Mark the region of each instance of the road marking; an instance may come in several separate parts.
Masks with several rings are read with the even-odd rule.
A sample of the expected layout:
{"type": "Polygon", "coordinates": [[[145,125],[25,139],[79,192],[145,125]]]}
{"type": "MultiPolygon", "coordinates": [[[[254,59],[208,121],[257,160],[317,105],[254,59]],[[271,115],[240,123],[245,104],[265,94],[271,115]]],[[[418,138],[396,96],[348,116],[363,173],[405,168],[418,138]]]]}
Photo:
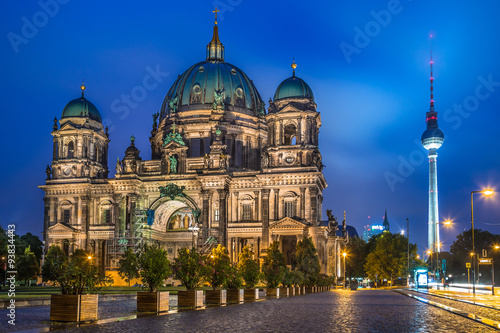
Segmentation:
{"type": "Polygon", "coordinates": [[[439,303],[425,299],[425,298],[395,290],[393,291],[407,296],[415,299],[422,302],[444,310],[478,322],[490,327],[500,330],[500,322],[494,320],[479,316],[475,314],[471,313],[455,308],[439,303]]]}

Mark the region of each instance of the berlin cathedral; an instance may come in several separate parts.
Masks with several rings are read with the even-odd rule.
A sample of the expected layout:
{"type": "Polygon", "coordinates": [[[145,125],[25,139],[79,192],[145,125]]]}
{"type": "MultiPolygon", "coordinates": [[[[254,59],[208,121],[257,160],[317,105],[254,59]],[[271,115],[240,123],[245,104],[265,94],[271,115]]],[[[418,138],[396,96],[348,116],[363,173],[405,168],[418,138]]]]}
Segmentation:
{"type": "Polygon", "coordinates": [[[295,75],[296,63],[292,63],[292,76],[281,82],[267,108],[252,80],[239,68],[225,61],[225,48],[219,38],[216,20],[212,39],[206,48],[206,60],[194,64],[176,79],[166,95],[159,112],[154,114],[150,137],[151,159],[143,159],[132,138],[123,158],[111,163],[115,170],[115,178],[109,177],[108,146],[110,141],[107,128],[103,127],[100,111],[84,96],[85,85],[81,87],[83,96],[68,102],[59,121],[54,118],[52,163],[47,168],[45,185],[38,186],[44,191],[44,237],[46,248],[57,243],[68,255],[78,248],[92,252],[101,270],[116,270],[120,256],[128,247],[138,248],[145,242],[154,242],[166,249],[171,261],[180,249],[186,247],[206,252],[218,244],[225,246],[232,260],[237,262],[239,253],[246,244],[253,248],[256,258],[263,258],[271,241],[278,241],[289,265],[297,242],[304,237],[311,237],[317,249],[323,273],[343,277],[341,253],[350,236],[357,235],[355,229],[346,225],[345,215],[341,227],[328,209],[328,220],[322,220],[323,191],[328,187],[324,175],[318,135],[322,124],[312,90],[306,82],[295,75]]]}

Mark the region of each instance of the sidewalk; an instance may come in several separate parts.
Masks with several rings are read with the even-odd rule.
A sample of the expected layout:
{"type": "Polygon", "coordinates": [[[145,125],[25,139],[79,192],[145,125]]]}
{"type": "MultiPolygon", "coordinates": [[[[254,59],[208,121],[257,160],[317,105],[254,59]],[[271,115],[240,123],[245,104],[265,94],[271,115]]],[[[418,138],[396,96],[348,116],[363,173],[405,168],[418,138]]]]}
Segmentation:
{"type": "MultiPolygon", "coordinates": [[[[482,305],[488,305],[486,306],[496,307],[500,309],[500,295],[495,295],[480,293],[482,294],[476,293],[475,296],[472,292],[468,292],[464,290],[459,291],[451,289],[439,290],[433,289],[429,289],[428,292],[432,295],[449,297],[455,299],[463,301],[471,302],[475,302],[482,305]]],[[[495,288],[495,292],[497,292],[497,288],[495,288]]]]}

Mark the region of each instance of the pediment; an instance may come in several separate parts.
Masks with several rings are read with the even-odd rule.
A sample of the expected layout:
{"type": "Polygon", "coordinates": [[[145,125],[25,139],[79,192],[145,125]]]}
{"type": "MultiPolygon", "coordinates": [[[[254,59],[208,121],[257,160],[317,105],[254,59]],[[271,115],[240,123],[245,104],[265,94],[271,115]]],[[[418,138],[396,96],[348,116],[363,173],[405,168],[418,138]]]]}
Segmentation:
{"type": "Polygon", "coordinates": [[[48,228],[48,232],[51,233],[70,233],[77,232],[77,230],[71,227],[61,223],[58,223],[48,228]]]}
{"type": "Polygon", "coordinates": [[[278,112],[300,112],[303,111],[294,106],[290,104],[287,105],[282,109],[278,112]]]}
{"type": "Polygon", "coordinates": [[[186,146],[184,146],[174,141],[171,141],[164,146],[161,148],[168,150],[186,150],[189,148],[186,146]]]}
{"type": "Polygon", "coordinates": [[[289,217],[286,217],[272,224],[269,229],[303,229],[307,228],[307,225],[302,222],[301,222],[289,217]]]}
{"type": "Polygon", "coordinates": [[[67,122],[58,130],[61,131],[70,130],[74,130],[77,128],[75,127],[68,122],[67,122]]]}

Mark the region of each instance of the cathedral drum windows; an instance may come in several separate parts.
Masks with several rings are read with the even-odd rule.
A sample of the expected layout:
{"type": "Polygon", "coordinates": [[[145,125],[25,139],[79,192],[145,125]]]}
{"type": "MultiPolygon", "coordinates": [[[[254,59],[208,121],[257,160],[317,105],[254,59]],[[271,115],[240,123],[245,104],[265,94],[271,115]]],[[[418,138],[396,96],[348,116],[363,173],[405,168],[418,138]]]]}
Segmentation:
{"type": "Polygon", "coordinates": [[[75,157],[75,154],[74,145],[73,141],[70,141],[67,145],[67,153],[66,157],[69,159],[71,159],[75,157]]]}

